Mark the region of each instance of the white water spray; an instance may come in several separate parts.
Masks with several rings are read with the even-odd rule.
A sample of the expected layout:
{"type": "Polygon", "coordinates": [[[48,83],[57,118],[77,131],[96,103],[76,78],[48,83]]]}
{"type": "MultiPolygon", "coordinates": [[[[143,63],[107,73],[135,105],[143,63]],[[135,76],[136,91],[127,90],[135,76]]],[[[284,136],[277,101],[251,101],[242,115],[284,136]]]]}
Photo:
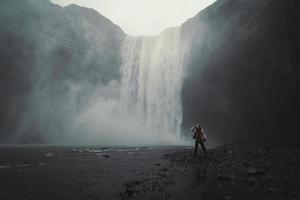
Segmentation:
{"type": "Polygon", "coordinates": [[[184,73],[183,64],[183,56],[184,54],[181,42],[181,28],[170,28],[157,36],[150,37],[142,36],[138,37],[128,36],[125,40],[121,49],[122,59],[121,74],[122,76],[121,81],[113,80],[107,85],[100,84],[94,85],[88,82],[66,82],[66,86],[70,88],[62,100],[57,102],[63,102],[60,108],[55,104],[49,104],[55,106],[48,106],[46,112],[40,108],[34,109],[41,120],[47,122],[48,127],[52,130],[51,120],[45,120],[49,118],[50,111],[54,110],[53,119],[55,127],[61,126],[61,133],[64,133],[62,138],[58,132],[56,138],[52,133],[47,134],[47,141],[60,141],[61,143],[74,144],[121,145],[129,146],[162,145],[178,145],[187,144],[180,136],[182,120],[182,108],[181,93],[184,73]],[[61,107],[69,113],[69,115],[62,113],[59,121],[54,117],[62,110],[61,107]],[[80,99],[79,103],[73,101],[80,99]]]}
{"type": "Polygon", "coordinates": [[[181,94],[183,79],[183,61],[181,49],[181,30],[179,26],[175,28],[171,28],[165,31],[158,36],[153,36],[149,37],[145,36],[128,36],[125,41],[122,50],[122,66],[121,70],[122,76],[121,89],[121,93],[120,97],[122,109],[129,113],[134,115],[141,119],[144,126],[148,127],[152,132],[160,133],[162,138],[175,138],[180,139],[180,132],[182,121],[182,107],[181,94]]]}

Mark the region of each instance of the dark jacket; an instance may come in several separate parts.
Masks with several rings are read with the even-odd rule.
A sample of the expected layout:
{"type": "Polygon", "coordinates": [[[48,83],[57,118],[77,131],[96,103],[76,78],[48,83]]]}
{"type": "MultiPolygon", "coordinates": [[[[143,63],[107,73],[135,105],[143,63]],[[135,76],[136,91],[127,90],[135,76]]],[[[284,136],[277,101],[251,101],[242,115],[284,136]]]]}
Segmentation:
{"type": "Polygon", "coordinates": [[[193,133],[194,131],[193,139],[194,139],[199,142],[204,142],[206,141],[206,137],[204,132],[203,129],[196,127],[194,127],[193,133]]]}

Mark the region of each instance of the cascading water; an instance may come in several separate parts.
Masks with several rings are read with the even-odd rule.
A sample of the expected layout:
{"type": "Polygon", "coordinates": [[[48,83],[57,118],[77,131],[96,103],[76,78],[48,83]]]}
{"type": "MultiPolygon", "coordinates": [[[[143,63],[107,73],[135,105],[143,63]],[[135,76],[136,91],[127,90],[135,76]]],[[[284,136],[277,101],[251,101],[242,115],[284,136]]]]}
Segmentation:
{"type": "Polygon", "coordinates": [[[121,70],[122,76],[120,101],[122,108],[127,112],[136,116],[142,120],[143,125],[149,127],[153,132],[157,132],[167,137],[175,137],[179,139],[182,120],[182,109],[181,94],[183,79],[183,61],[181,49],[181,31],[180,27],[177,27],[168,29],[157,36],[128,36],[124,42],[122,50],[122,66],[121,70]]]}
{"type": "Polygon", "coordinates": [[[66,99],[74,100],[80,98],[82,103],[78,107],[77,112],[72,119],[68,121],[69,135],[65,135],[65,140],[71,144],[77,143],[82,144],[121,145],[131,146],[134,145],[177,145],[188,144],[180,136],[180,132],[182,120],[182,109],[181,94],[184,72],[183,58],[185,54],[181,42],[181,28],[170,28],[157,36],[147,37],[149,36],[128,36],[125,40],[121,49],[122,65],[120,70],[122,76],[121,81],[113,80],[107,85],[101,85],[94,86],[81,83],[77,84],[71,84],[73,92],[68,95],[66,99]],[[87,97],[82,95],[83,92],[88,93],[87,97]]]}

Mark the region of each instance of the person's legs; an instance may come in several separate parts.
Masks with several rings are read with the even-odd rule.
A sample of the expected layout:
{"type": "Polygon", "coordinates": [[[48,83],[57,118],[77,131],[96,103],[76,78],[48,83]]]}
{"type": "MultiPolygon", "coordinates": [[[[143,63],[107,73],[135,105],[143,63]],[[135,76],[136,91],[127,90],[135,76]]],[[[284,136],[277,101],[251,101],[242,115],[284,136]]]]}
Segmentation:
{"type": "Polygon", "coordinates": [[[195,157],[197,154],[197,152],[199,143],[196,139],[195,141],[195,145],[194,154],[195,157]]]}
{"type": "Polygon", "coordinates": [[[205,155],[206,156],[207,156],[207,152],[203,141],[201,141],[199,142],[205,155]]]}

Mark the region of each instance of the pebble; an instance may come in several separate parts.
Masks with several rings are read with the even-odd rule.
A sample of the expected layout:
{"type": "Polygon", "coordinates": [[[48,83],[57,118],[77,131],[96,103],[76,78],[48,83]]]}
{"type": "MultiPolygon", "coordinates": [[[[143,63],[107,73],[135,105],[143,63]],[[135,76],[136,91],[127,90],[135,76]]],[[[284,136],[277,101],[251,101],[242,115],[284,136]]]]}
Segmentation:
{"type": "Polygon", "coordinates": [[[1,167],[0,165],[0,169],[10,168],[10,165],[2,165],[1,167]]]}
{"type": "Polygon", "coordinates": [[[54,155],[54,154],[50,152],[44,155],[47,157],[53,157],[54,155]]]}
{"type": "Polygon", "coordinates": [[[102,156],[105,158],[109,158],[111,156],[107,154],[106,154],[102,156]]]}

